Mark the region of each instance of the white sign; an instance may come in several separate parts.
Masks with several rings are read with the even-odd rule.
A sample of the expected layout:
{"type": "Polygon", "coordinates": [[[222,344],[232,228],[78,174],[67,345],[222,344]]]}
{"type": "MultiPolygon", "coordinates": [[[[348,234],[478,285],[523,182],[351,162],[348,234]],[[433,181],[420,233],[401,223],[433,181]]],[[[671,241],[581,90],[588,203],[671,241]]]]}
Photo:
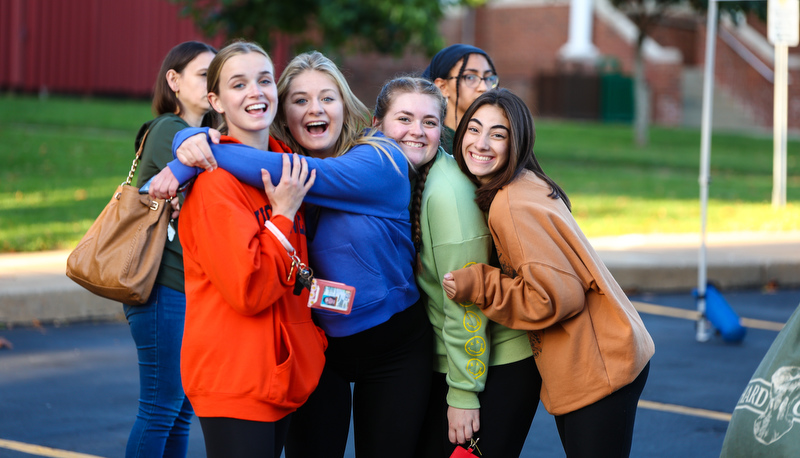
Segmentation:
{"type": "Polygon", "coordinates": [[[774,45],[797,46],[800,41],[800,0],[768,0],[767,24],[768,28],[767,32],[768,40],[774,45]]]}

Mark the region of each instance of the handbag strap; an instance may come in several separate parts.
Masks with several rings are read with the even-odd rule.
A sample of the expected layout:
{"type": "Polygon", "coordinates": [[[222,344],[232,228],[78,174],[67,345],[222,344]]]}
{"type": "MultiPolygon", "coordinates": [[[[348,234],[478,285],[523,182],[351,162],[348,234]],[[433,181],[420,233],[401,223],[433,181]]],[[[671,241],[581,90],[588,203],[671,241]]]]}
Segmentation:
{"type": "Polygon", "coordinates": [[[128,176],[126,180],[123,184],[127,185],[131,185],[132,181],[143,151],[143,147],[145,143],[145,141],[150,129],[148,128],[143,137],[137,152],[136,153],[132,163],[131,169],[128,176]]]}

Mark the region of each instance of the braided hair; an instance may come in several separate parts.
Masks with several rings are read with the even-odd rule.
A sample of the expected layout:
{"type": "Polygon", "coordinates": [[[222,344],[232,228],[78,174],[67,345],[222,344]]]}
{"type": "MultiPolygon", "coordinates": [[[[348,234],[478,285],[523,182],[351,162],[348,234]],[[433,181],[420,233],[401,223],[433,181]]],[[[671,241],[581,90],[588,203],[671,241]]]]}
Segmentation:
{"type": "Polygon", "coordinates": [[[432,59],[429,65],[422,73],[422,77],[432,82],[439,78],[443,79],[447,79],[453,67],[461,60],[461,65],[456,76],[456,95],[454,105],[455,109],[453,114],[454,120],[454,126],[458,126],[459,121],[457,111],[460,89],[460,83],[470,55],[477,54],[484,56],[492,70],[493,73],[497,74],[493,61],[485,51],[477,47],[465,44],[454,44],[439,51],[432,59]]]}
{"type": "Polygon", "coordinates": [[[418,170],[414,189],[412,191],[410,217],[412,228],[412,240],[414,245],[416,256],[416,262],[414,268],[415,275],[422,271],[422,267],[420,254],[422,245],[422,240],[420,219],[422,198],[428,174],[433,165],[436,160],[431,160],[418,170]]]}
{"type": "MultiPolygon", "coordinates": [[[[378,126],[382,123],[392,103],[399,94],[414,93],[428,95],[435,98],[439,104],[439,121],[443,120],[446,109],[446,100],[437,86],[427,79],[414,77],[403,76],[391,80],[384,85],[376,100],[374,118],[378,126]]],[[[417,256],[416,255],[415,274],[421,270],[421,260],[419,255],[422,243],[420,220],[422,197],[428,173],[435,162],[435,158],[416,169],[416,182],[411,194],[412,202],[410,212],[410,219],[412,227],[412,238],[417,256]]],[[[440,147],[437,155],[443,152],[440,147]]]]}

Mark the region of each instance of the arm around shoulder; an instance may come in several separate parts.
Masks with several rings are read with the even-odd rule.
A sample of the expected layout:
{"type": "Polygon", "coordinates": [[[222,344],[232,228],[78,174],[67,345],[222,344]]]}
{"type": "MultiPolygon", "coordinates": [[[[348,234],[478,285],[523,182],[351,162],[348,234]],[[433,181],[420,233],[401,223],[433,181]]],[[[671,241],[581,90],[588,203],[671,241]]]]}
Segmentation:
{"type": "MultiPolygon", "coordinates": [[[[480,264],[453,272],[456,290],[456,299],[470,300],[478,304],[489,318],[510,328],[528,330],[544,329],[557,322],[575,315],[585,307],[587,287],[574,270],[570,255],[561,250],[569,244],[557,243],[552,236],[559,231],[544,230],[531,209],[513,209],[509,206],[496,208],[494,202],[489,219],[500,258],[502,269],[480,264]],[[519,231],[528,231],[523,235],[519,231]]],[[[496,199],[507,197],[499,193],[496,199]]]]}

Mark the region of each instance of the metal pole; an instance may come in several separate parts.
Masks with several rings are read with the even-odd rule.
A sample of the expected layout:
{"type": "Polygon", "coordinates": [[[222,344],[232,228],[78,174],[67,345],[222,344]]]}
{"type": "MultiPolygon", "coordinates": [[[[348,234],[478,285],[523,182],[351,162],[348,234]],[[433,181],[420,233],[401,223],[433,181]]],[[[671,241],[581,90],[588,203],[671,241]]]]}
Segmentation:
{"type": "Polygon", "coordinates": [[[772,205],[774,209],[786,207],[786,182],[787,172],[786,168],[787,154],[788,91],[788,44],[775,44],[775,50],[774,108],[773,128],[774,132],[773,145],[774,154],[773,165],[773,182],[772,205]]]}
{"type": "Polygon", "coordinates": [[[706,263],[706,232],[708,197],[708,187],[710,179],[710,143],[711,121],[713,107],[712,103],[716,38],[717,32],[717,0],[709,0],[707,16],[706,46],[701,127],[701,153],[699,182],[700,189],[701,222],[700,245],[698,260],[698,277],[697,300],[698,320],[696,324],[696,340],[700,342],[708,341],[711,336],[711,325],[706,316],[706,288],[707,282],[706,263]]]}

